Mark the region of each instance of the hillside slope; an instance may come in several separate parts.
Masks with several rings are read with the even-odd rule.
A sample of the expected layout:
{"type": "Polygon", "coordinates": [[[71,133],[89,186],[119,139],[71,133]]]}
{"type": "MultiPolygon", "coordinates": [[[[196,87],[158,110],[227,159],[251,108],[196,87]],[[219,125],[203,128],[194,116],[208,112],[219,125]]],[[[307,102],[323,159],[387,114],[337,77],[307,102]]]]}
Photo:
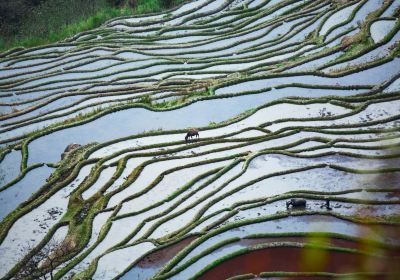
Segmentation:
{"type": "Polygon", "coordinates": [[[115,18],[95,29],[77,34],[64,42],[9,52],[0,59],[0,246],[0,279],[48,276],[57,279],[224,279],[237,276],[241,279],[265,278],[326,279],[334,277],[372,279],[397,279],[398,267],[392,265],[399,257],[400,111],[400,38],[399,1],[387,0],[199,0],[188,2],[164,13],[115,18]],[[297,207],[293,199],[305,199],[306,207],[297,207]],[[199,137],[186,134],[196,128],[199,137]]]}

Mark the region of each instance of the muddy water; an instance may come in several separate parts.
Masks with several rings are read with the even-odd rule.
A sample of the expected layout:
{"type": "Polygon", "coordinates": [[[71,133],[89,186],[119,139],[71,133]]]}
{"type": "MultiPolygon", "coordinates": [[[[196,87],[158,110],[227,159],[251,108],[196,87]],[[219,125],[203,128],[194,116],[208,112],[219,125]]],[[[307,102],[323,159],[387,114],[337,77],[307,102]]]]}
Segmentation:
{"type": "Polygon", "coordinates": [[[119,279],[124,280],[138,280],[149,279],[157,273],[160,268],[164,265],[171,259],[181,250],[197,238],[194,237],[189,237],[177,243],[163,248],[151,253],[143,258],[130,270],[119,279]]]}
{"type": "Polygon", "coordinates": [[[324,251],[315,249],[293,248],[270,248],[255,251],[238,256],[224,262],[203,274],[199,279],[205,280],[208,279],[225,279],[237,275],[249,273],[258,274],[262,272],[275,271],[284,271],[289,272],[293,271],[304,272],[322,271],[334,273],[350,273],[355,271],[368,272],[382,272],[393,271],[394,267],[389,265],[388,259],[375,257],[364,257],[360,255],[350,253],[330,251],[324,251]],[[307,256],[313,255],[317,257],[322,255],[326,258],[325,262],[320,266],[313,266],[312,259],[307,261],[307,256]],[[373,263],[373,266],[366,266],[365,263],[373,263]]]}

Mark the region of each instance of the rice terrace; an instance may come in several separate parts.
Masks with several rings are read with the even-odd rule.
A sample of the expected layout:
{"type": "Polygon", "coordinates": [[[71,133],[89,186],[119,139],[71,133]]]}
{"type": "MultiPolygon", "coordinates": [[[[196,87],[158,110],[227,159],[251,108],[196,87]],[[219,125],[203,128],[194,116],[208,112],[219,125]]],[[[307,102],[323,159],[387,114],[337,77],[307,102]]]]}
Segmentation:
{"type": "Polygon", "coordinates": [[[400,279],[400,0],[191,0],[158,13],[116,17],[95,28],[54,43],[31,47],[17,47],[1,52],[0,58],[0,279],[232,279],[400,279]]]}

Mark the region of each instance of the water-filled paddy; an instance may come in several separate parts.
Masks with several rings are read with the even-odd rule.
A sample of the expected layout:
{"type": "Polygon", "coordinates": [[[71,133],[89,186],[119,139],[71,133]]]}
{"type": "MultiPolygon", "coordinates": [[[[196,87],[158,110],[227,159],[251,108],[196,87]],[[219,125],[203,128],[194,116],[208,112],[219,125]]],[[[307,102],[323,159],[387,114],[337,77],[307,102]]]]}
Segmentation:
{"type": "Polygon", "coordinates": [[[31,150],[28,163],[32,164],[36,162],[51,162],[58,161],[62,151],[69,143],[74,142],[84,144],[96,141],[102,142],[135,134],[147,131],[160,129],[172,129],[183,128],[191,126],[204,126],[211,122],[218,122],[226,120],[232,117],[256,106],[264,103],[271,98],[268,94],[244,96],[226,99],[219,99],[197,102],[189,106],[181,108],[176,110],[163,112],[153,112],[145,109],[137,108],[120,111],[106,116],[84,125],[83,131],[79,126],[51,134],[34,141],[29,145],[31,150]],[[195,120],[192,116],[196,116],[195,120]]]}
{"type": "MultiPolygon", "coordinates": [[[[268,272],[269,277],[279,271],[304,272],[303,261],[313,240],[311,233],[330,238],[317,253],[326,253],[335,264],[313,270],[319,275],[329,272],[389,272],[383,252],[392,258],[398,256],[400,163],[399,158],[399,26],[397,1],[356,0],[352,1],[304,1],[292,0],[266,1],[201,0],[190,1],[164,12],[113,19],[96,29],[77,34],[66,43],[21,50],[0,57],[0,142],[0,197],[0,277],[14,279],[30,250],[24,245],[46,247],[52,235],[61,246],[71,246],[70,255],[57,257],[54,279],[191,279],[223,279],[240,274],[268,272]],[[276,255],[290,255],[290,261],[275,263],[276,255]],[[378,267],[365,263],[364,252],[378,267]],[[272,261],[264,267],[258,259],[272,261]],[[60,156],[71,143],[70,151],[60,156]]],[[[49,266],[44,274],[51,275],[49,266]]]]}

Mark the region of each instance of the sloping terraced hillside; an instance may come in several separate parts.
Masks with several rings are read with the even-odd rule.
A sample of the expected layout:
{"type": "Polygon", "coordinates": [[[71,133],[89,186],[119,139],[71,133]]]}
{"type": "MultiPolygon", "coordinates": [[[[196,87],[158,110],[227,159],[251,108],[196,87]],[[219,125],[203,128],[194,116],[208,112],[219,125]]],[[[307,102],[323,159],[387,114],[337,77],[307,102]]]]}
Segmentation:
{"type": "Polygon", "coordinates": [[[336,277],[357,279],[399,279],[400,223],[400,0],[196,0],[161,14],[115,19],[98,28],[56,44],[29,49],[14,49],[0,56],[0,279],[212,279],[288,279],[325,279],[336,277]],[[197,128],[200,137],[184,139],[189,128],[197,128]],[[305,199],[306,207],[286,205],[293,199],[305,199]]]}

